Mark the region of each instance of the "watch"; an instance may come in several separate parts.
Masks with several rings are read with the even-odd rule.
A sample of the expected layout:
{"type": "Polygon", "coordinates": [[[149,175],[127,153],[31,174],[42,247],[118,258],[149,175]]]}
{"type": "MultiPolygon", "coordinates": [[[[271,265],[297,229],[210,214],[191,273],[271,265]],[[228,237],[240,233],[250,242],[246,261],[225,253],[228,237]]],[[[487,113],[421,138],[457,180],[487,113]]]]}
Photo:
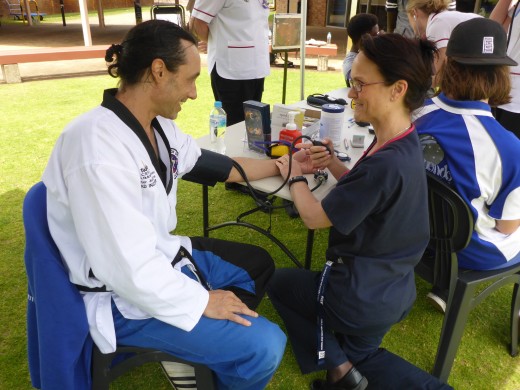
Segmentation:
{"type": "Polygon", "coordinates": [[[291,178],[288,181],[288,185],[290,189],[291,185],[297,182],[304,182],[307,184],[308,184],[308,180],[303,176],[299,175],[301,176],[295,176],[291,178]]]}

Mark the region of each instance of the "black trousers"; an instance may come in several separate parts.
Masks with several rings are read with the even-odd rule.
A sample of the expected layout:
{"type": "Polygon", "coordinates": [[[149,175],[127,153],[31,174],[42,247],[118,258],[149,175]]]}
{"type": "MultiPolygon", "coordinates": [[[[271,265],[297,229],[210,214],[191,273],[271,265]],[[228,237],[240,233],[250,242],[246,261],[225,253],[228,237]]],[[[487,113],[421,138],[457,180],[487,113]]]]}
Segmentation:
{"type": "Polygon", "coordinates": [[[320,367],[317,362],[318,340],[317,311],[317,293],[320,273],[302,269],[277,269],[268,288],[268,295],[286,325],[288,335],[297,361],[301,370],[305,374],[315,371],[334,368],[347,361],[356,364],[377,351],[386,332],[390,329],[391,325],[384,325],[376,331],[367,331],[366,329],[354,328],[348,325],[348,321],[341,317],[339,308],[326,308],[324,336],[326,354],[324,367],[320,367]]]}
{"type": "Polygon", "coordinates": [[[396,355],[379,347],[386,332],[383,328],[378,332],[367,332],[362,329],[348,329],[330,313],[325,317],[325,321],[330,325],[325,334],[326,366],[322,368],[317,367],[317,305],[316,301],[319,278],[319,273],[302,269],[277,269],[268,289],[269,297],[285,323],[290,341],[298,363],[303,373],[336,367],[349,359],[368,380],[370,390],[452,390],[452,387],[443,383],[427,372],[396,355]]]}
{"type": "Polygon", "coordinates": [[[384,349],[380,349],[355,366],[368,380],[370,390],[402,390],[406,389],[421,390],[453,390],[453,387],[441,382],[439,379],[402,358],[384,349]]]}
{"type": "Polygon", "coordinates": [[[512,132],[520,139],[520,113],[510,112],[497,107],[495,110],[495,117],[498,122],[504,127],[512,132]]]}
{"type": "Polygon", "coordinates": [[[227,112],[227,127],[245,120],[244,114],[243,102],[249,100],[261,101],[264,88],[264,78],[257,79],[237,80],[226,79],[217,74],[217,66],[215,65],[211,73],[211,84],[215,101],[221,101],[223,109],[227,112]]]}

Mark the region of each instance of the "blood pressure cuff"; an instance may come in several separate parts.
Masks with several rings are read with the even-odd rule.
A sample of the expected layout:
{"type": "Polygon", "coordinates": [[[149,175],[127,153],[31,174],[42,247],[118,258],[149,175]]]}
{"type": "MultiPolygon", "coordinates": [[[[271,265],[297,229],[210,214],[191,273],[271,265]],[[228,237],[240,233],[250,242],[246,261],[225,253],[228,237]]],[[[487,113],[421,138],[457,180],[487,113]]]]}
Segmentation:
{"type": "Polygon", "coordinates": [[[345,99],[339,98],[335,98],[325,94],[314,93],[316,94],[312,94],[307,97],[307,104],[312,106],[314,107],[321,108],[323,104],[328,104],[332,103],[342,105],[346,105],[347,103],[345,99]]]}
{"type": "Polygon", "coordinates": [[[201,149],[201,155],[192,170],[181,177],[185,180],[204,185],[213,186],[218,182],[225,182],[228,178],[233,166],[233,160],[227,156],[211,151],[205,149],[201,149]]]}

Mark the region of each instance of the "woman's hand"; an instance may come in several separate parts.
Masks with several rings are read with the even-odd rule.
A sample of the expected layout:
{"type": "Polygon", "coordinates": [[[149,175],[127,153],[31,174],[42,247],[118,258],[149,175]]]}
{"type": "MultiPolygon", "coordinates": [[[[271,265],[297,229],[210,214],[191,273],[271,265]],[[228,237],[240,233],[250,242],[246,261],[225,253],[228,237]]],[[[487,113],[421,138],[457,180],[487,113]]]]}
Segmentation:
{"type": "MultiPolygon", "coordinates": [[[[300,148],[300,150],[296,152],[292,155],[293,161],[293,163],[296,162],[300,165],[301,171],[304,173],[312,173],[316,170],[313,166],[313,165],[312,161],[310,157],[307,153],[305,149],[303,149],[297,145],[295,146],[300,148]]],[[[303,144],[298,144],[301,145],[305,145],[303,144]]]]}
{"type": "Polygon", "coordinates": [[[334,150],[332,142],[328,137],[320,141],[324,146],[317,146],[307,143],[296,145],[306,152],[306,154],[310,160],[313,170],[322,170],[326,168],[330,165],[333,160],[333,154],[330,152],[334,150]]]}

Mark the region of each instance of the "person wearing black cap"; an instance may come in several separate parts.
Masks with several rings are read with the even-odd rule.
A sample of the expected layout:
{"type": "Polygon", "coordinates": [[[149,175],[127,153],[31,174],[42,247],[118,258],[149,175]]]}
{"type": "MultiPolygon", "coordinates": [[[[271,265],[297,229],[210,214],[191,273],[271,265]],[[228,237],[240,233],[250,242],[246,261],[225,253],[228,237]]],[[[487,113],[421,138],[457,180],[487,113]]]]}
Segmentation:
{"type": "MultiPolygon", "coordinates": [[[[508,34],[508,55],[512,56],[516,61],[520,60],[520,14],[519,1],[511,0],[499,0],[497,4],[490,15],[490,19],[495,20],[501,24],[504,29],[508,34]]],[[[495,115],[496,119],[506,128],[514,133],[520,139],[520,66],[510,67],[510,74],[512,86],[511,93],[512,98],[510,102],[496,108],[495,115]]]]}
{"type": "Polygon", "coordinates": [[[451,34],[454,28],[460,23],[473,18],[477,18],[482,16],[476,14],[456,11],[450,11],[450,0],[407,0],[407,4],[406,8],[408,12],[410,23],[413,27],[417,36],[421,38],[426,38],[434,42],[438,50],[434,63],[434,87],[438,87],[438,79],[436,75],[446,58],[446,47],[451,34]]]}
{"type": "MultiPolygon", "coordinates": [[[[468,204],[474,216],[475,226],[469,245],[458,253],[459,267],[480,270],[497,269],[520,261],[520,159],[520,140],[512,133],[503,128],[493,117],[490,106],[509,102],[510,87],[509,67],[518,64],[507,55],[506,33],[497,22],[482,17],[461,23],[453,30],[447,48],[447,61],[440,71],[440,94],[415,112],[415,122],[423,147],[425,167],[454,188],[468,204]]],[[[438,307],[445,310],[445,301],[434,291],[428,295],[438,307]]]]}

